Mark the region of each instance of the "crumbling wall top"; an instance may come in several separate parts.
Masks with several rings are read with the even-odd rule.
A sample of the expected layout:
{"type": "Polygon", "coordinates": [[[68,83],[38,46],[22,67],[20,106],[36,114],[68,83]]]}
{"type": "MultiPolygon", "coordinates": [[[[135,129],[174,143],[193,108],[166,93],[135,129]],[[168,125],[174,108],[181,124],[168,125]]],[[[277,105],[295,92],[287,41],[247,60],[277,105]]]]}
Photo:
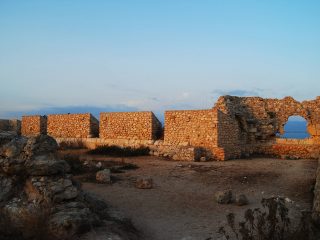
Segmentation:
{"type": "Polygon", "coordinates": [[[228,96],[221,96],[218,100],[213,109],[218,109],[231,117],[237,121],[241,132],[239,138],[247,143],[257,142],[261,141],[272,140],[275,138],[277,133],[284,133],[284,126],[290,116],[299,116],[303,117],[307,120],[309,133],[314,137],[320,137],[320,119],[319,115],[320,111],[320,97],[318,97],[314,100],[311,100],[300,102],[291,97],[286,97],[281,99],[254,97],[239,97],[226,95],[228,96]]]}

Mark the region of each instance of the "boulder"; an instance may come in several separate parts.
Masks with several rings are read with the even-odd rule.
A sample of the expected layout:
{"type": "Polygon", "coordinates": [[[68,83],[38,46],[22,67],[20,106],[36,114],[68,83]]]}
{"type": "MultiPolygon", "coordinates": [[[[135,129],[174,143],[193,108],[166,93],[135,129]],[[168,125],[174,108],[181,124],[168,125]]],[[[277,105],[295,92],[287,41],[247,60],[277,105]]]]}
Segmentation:
{"type": "Polygon", "coordinates": [[[9,142],[16,137],[17,137],[17,133],[13,131],[0,131],[0,147],[5,144],[9,142]]]}
{"type": "Polygon", "coordinates": [[[25,160],[23,159],[18,159],[4,158],[0,158],[0,170],[1,170],[5,173],[9,175],[21,175],[21,173],[25,170],[24,166],[25,160]]]}
{"type": "Polygon", "coordinates": [[[108,209],[109,211],[108,206],[105,202],[104,200],[92,193],[86,192],[82,191],[84,192],[81,192],[81,196],[83,200],[83,201],[86,205],[88,207],[96,214],[101,218],[104,219],[104,218],[108,218],[109,214],[108,209]]]}
{"type": "Polygon", "coordinates": [[[225,191],[220,191],[216,192],[215,197],[217,203],[222,204],[227,204],[232,203],[233,199],[233,195],[231,190],[223,190],[225,191]]]}
{"type": "Polygon", "coordinates": [[[59,174],[64,174],[70,171],[70,167],[66,161],[56,159],[54,155],[40,155],[42,156],[38,156],[31,160],[28,160],[25,165],[27,173],[30,175],[35,176],[47,176],[59,174]]]}
{"type": "Polygon", "coordinates": [[[0,175],[0,203],[3,202],[8,201],[9,198],[13,195],[14,191],[14,182],[12,178],[7,177],[3,175],[0,175]]]}
{"type": "Polygon", "coordinates": [[[55,139],[47,135],[37,135],[39,136],[31,137],[29,138],[26,145],[24,149],[24,157],[28,159],[33,158],[31,157],[42,155],[46,155],[50,153],[56,153],[57,149],[58,149],[58,145],[55,139]]]}
{"type": "MultiPolygon", "coordinates": [[[[55,203],[58,203],[74,199],[78,196],[79,192],[76,186],[74,186],[71,180],[66,178],[60,177],[46,177],[33,177],[28,180],[32,183],[28,187],[29,191],[26,192],[29,198],[33,198],[35,196],[34,192],[38,193],[41,198],[49,200],[55,203]]],[[[40,201],[42,199],[37,199],[40,201]]]]}
{"type": "MultiPolygon", "coordinates": [[[[66,161],[61,160],[56,157],[57,144],[55,140],[48,136],[41,135],[36,137],[15,137],[0,148],[0,208],[1,220],[5,219],[5,223],[10,227],[10,234],[8,239],[17,239],[22,236],[28,239],[69,239],[79,233],[83,233],[89,231],[98,224],[110,223],[113,227],[127,229],[127,223],[113,218],[107,210],[107,206],[104,201],[88,194],[83,193],[79,184],[72,180],[72,176],[68,174],[70,168],[66,161]]],[[[110,182],[110,170],[106,169],[97,173],[97,179],[106,182],[110,182]]],[[[109,233],[113,236],[109,226],[106,226],[105,233],[109,233]]],[[[0,236],[4,232],[0,229],[0,236]]],[[[123,230],[124,236],[128,234],[123,230]]],[[[129,237],[123,239],[135,239],[129,237]]]]}
{"type": "Polygon", "coordinates": [[[103,169],[105,170],[98,171],[96,174],[96,181],[102,183],[110,183],[111,181],[111,174],[110,169],[103,169]]]}
{"type": "Polygon", "coordinates": [[[36,156],[42,155],[46,155],[52,153],[56,153],[58,146],[57,142],[52,137],[45,135],[39,135],[39,136],[27,138],[28,137],[17,137],[13,138],[10,142],[2,146],[0,152],[0,157],[7,158],[30,159],[36,156]]]}
{"type": "Polygon", "coordinates": [[[153,188],[153,179],[151,178],[140,178],[136,180],[135,187],[139,189],[149,189],[153,188]]]}
{"type": "MultiPolygon", "coordinates": [[[[39,236],[43,237],[42,233],[46,234],[45,227],[46,229],[46,220],[49,216],[50,208],[45,207],[37,203],[32,203],[19,198],[13,198],[4,206],[2,210],[5,214],[9,225],[14,225],[9,227],[12,231],[12,228],[17,232],[12,234],[20,235],[19,232],[23,232],[23,239],[40,239],[39,236]]],[[[9,239],[16,239],[14,236],[13,238],[6,238],[9,239]]],[[[20,238],[16,238],[21,239],[21,235],[20,237],[20,238]]]]}
{"type": "Polygon", "coordinates": [[[54,208],[49,220],[49,225],[50,233],[57,239],[68,239],[72,236],[89,231],[91,228],[99,223],[98,217],[87,208],[83,203],[79,202],[69,202],[59,205],[54,208]]]}
{"type": "Polygon", "coordinates": [[[237,195],[236,196],[235,203],[239,206],[249,205],[248,204],[249,202],[246,196],[247,195],[241,194],[237,195]]]}
{"type": "Polygon", "coordinates": [[[15,137],[9,142],[1,147],[0,154],[1,157],[6,158],[14,158],[19,156],[23,151],[23,150],[27,143],[28,139],[25,137],[15,137]]]}
{"type": "Polygon", "coordinates": [[[32,202],[41,202],[46,199],[44,197],[38,188],[34,186],[32,181],[33,180],[29,179],[25,181],[24,192],[26,193],[28,201],[32,202]]]}

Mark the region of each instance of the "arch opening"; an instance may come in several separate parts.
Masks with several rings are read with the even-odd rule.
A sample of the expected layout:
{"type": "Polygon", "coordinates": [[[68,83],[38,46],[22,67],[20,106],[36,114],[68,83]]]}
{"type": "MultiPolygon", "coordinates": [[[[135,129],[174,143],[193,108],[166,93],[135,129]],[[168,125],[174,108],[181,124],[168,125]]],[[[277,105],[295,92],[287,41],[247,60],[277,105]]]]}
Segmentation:
{"type": "Polygon", "coordinates": [[[308,123],[306,119],[300,116],[296,115],[288,117],[288,120],[284,126],[284,134],[278,134],[278,137],[288,139],[306,139],[310,137],[310,135],[307,129],[307,127],[308,123]]]}

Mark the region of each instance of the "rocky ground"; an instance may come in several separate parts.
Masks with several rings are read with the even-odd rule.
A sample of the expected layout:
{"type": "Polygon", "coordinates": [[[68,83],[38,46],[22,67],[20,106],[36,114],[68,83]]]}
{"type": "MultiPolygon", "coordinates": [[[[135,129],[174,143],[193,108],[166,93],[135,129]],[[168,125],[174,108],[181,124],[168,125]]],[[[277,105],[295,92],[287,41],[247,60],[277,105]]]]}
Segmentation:
{"type": "Polygon", "coordinates": [[[81,184],[74,179],[70,171],[70,167],[68,163],[57,156],[57,150],[58,146],[55,140],[49,136],[43,135],[29,138],[18,136],[12,133],[0,133],[0,175],[0,239],[76,239],[80,237],[85,237],[89,234],[99,232],[103,238],[100,238],[97,234],[96,239],[103,239],[107,236],[111,239],[138,239],[138,234],[129,221],[114,214],[110,213],[110,210],[105,202],[96,196],[81,189],[81,184]]]}
{"type": "Polygon", "coordinates": [[[129,239],[158,240],[202,240],[219,239],[218,228],[226,224],[226,215],[231,212],[241,216],[246,209],[260,207],[261,199],[276,196],[284,197],[291,218],[296,220],[302,210],[310,210],[312,203],[312,187],[314,183],[317,161],[313,160],[283,160],[267,158],[239,160],[220,162],[182,162],[147,156],[124,158],[86,155],[86,150],[57,151],[57,144],[52,138],[45,136],[26,138],[16,136],[12,133],[0,133],[0,239],[78,239],[82,240],[96,239],[125,240],[129,239]],[[239,199],[236,204],[233,199],[239,199]]]}
{"type": "Polygon", "coordinates": [[[247,208],[261,207],[260,203],[262,198],[268,198],[274,196],[280,196],[286,199],[286,203],[289,209],[289,214],[293,219],[297,218],[302,210],[310,210],[312,203],[312,187],[314,183],[317,161],[313,160],[283,160],[267,158],[228,161],[222,162],[186,162],[170,161],[161,158],[153,157],[112,158],[104,156],[94,156],[86,155],[84,151],[75,150],[60,153],[64,155],[77,154],[82,162],[93,165],[102,169],[107,168],[111,169],[111,183],[103,184],[96,182],[94,175],[95,171],[90,174],[86,173],[79,173],[77,178],[83,182],[83,189],[102,197],[109,206],[117,208],[132,220],[133,224],[141,233],[141,239],[161,240],[166,239],[171,240],[201,240],[218,239],[217,231],[219,227],[226,224],[226,214],[232,212],[241,217],[247,208]],[[218,204],[215,198],[216,192],[232,189],[233,195],[244,194],[249,201],[249,205],[239,206],[235,203],[227,204],[218,204]],[[142,179],[152,178],[152,188],[143,189],[137,188],[137,183],[142,179]],[[132,166],[120,171],[116,170],[126,165],[132,166]]]}

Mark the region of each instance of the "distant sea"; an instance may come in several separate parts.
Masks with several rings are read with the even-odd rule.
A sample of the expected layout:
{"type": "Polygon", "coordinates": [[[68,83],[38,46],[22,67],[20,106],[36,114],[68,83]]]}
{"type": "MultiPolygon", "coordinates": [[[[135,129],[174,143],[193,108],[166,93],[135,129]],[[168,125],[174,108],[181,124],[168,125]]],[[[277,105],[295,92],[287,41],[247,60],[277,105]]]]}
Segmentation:
{"type": "Polygon", "coordinates": [[[284,128],[285,132],[285,134],[279,137],[284,138],[289,138],[302,139],[307,138],[310,136],[307,131],[307,123],[304,121],[288,121],[284,128]]]}

